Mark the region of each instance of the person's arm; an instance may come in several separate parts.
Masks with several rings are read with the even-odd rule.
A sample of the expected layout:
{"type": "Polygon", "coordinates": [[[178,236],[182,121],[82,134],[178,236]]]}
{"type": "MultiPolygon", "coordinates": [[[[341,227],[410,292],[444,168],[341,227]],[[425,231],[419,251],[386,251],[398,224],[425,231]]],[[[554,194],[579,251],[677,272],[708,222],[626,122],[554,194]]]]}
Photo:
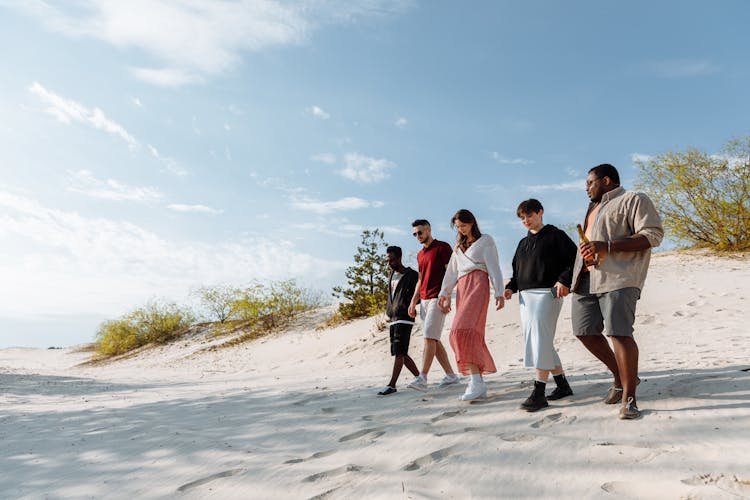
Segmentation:
{"type": "Polygon", "coordinates": [[[509,281],[505,286],[504,297],[507,300],[511,299],[513,294],[518,292],[518,285],[516,277],[517,271],[517,260],[519,252],[520,246],[520,241],[512,260],[512,275],[509,281]]]}
{"type": "Polygon", "coordinates": [[[422,276],[422,272],[419,272],[415,287],[408,310],[409,315],[414,318],[416,317],[416,305],[419,300],[420,296],[420,292],[422,276]]]}
{"type": "Polygon", "coordinates": [[[636,232],[628,237],[614,240],[602,241],[593,241],[586,244],[581,243],[582,256],[586,258],[593,257],[594,254],[599,253],[600,257],[619,252],[635,252],[658,246],[662,241],[664,234],[660,216],[652,202],[647,196],[639,193],[633,208],[633,226],[636,232]]]}
{"type": "Polygon", "coordinates": [[[438,306],[445,315],[450,311],[451,299],[451,294],[453,289],[457,283],[458,279],[458,266],[455,252],[453,252],[447,267],[442,283],[438,301],[438,306]]]}
{"type": "Polygon", "coordinates": [[[488,241],[486,245],[483,249],[483,258],[487,268],[491,283],[495,293],[496,310],[501,309],[504,305],[505,298],[504,295],[503,278],[499,260],[499,254],[494,240],[491,236],[487,235],[488,241]]]}

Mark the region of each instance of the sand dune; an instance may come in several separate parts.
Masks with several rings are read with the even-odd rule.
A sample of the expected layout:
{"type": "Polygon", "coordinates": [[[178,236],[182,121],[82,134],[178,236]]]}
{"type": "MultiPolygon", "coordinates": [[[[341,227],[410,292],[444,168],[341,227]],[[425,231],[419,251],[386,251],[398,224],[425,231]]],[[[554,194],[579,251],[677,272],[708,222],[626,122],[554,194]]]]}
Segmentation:
{"type": "MultiPolygon", "coordinates": [[[[489,316],[488,342],[500,372],[488,377],[489,399],[471,405],[457,401],[463,386],[420,393],[404,387],[409,378],[405,370],[397,394],[383,398],[374,395],[386,383],[391,367],[386,333],[374,331],[371,318],[321,332],[313,328],[323,313],[294,330],[228,349],[209,349],[219,341],[200,334],[103,365],[80,365],[89,355],[75,350],[0,349],[0,498],[698,498],[750,498],[750,258],[711,257],[698,253],[656,254],[638,311],[636,333],[641,352],[639,404],[645,416],[637,421],[618,421],[616,407],[600,403],[611,381],[601,367],[572,336],[568,301],[560,317],[557,344],[575,395],[535,414],[518,410],[518,403],[529,394],[531,373],[523,368],[517,300],[489,316]]],[[[410,351],[415,358],[421,354],[421,336],[415,331],[410,351]]]]}

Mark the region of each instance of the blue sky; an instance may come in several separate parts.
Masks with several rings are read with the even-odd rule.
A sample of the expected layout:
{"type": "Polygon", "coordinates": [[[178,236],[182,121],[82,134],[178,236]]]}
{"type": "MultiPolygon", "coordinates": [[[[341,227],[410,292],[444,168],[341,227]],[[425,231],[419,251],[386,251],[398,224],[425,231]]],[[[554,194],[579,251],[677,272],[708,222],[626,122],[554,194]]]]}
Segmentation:
{"type": "Polygon", "coordinates": [[[118,316],[154,297],[182,302],[196,285],[296,277],[302,284],[325,291],[342,282],[363,229],[379,227],[412,258],[418,248],[411,235],[410,220],[428,218],[438,239],[453,241],[448,219],[459,207],[477,214],[481,229],[497,239],[505,272],[523,230],[514,213],[519,201],[535,196],[546,206],[545,222],[564,226],[581,220],[588,201],[582,185],[588,168],[606,161],[618,166],[626,188],[635,180],[634,158],[692,146],[716,153],[729,138],[750,134],[748,3],[741,1],[587,2],[435,1],[215,1],[193,0],[30,2],[0,1],[0,170],[0,345],[67,345],[91,340],[99,321],[118,316]]]}

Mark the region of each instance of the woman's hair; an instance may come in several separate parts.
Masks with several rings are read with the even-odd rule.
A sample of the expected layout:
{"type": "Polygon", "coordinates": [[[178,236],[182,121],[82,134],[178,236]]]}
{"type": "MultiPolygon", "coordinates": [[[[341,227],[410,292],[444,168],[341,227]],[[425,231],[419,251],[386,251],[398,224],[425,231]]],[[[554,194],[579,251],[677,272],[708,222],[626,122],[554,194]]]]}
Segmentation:
{"type": "Polygon", "coordinates": [[[532,198],[521,202],[517,209],[517,216],[520,217],[524,214],[538,213],[539,211],[543,210],[542,204],[536,199],[532,198]]]}
{"type": "MultiPolygon", "coordinates": [[[[481,237],[481,232],[475,217],[468,209],[459,209],[451,219],[451,226],[456,228],[456,220],[466,224],[472,224],[471,233],[475,241],[481,237]]],[[[467,237],[458,232],[457,241],[458,247],[465,251],[468,249],[469,245],[467,237]]]]}

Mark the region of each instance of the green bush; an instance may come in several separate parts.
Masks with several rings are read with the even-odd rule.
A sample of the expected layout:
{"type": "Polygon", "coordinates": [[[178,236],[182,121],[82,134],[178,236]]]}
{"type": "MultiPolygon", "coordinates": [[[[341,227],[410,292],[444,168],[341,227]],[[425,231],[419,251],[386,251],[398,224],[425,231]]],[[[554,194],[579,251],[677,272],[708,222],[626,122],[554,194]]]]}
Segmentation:
{"type": "Polygon", "coordinates": [[[237,315],[234,305],[238,301],[242,294],[241,289],[225,285],[217,285],[213,286],[201,286],[191,294],[197,296],[203,310],[208,312],[208,316],[222,323],[229,319],[234,319],[237,315]]]}
{"type": "Polygon", "coordinates": [[[637,187],[648,193],[663,216],[664,226],[674,238],[696,245],[722,251],[750,251],[750,137],[742,140],[729,141],[721,155],[713,155],[691,148],[685,151],[667,152],[637,163],[640,169],[637,187]]]}
{"type": "Polygon", "coordinates": [[[267,285],[255,284],[241,291],[240,298],[232,304],[232,309],[240,320],[252,322],[261,322],[267,327],[276,328],[287,324],[301,313],[321,306],[323,302],[321,295],[314,291],[298,286],[294,279],[282,281],[272,282],[267,285]]]}
{"type": "Polygon", "coordinates": [[[194,322],[195,318],[191,312],[174,304],[161,304],[154,302],[150,302],[146,306],[136,309],[119,319],[107,321],[101,324],[96,335],[96,352],[101,355],[107,357],[125,353],[141,346],[151,343],[164,343],[177,336],[194,322]]]}

